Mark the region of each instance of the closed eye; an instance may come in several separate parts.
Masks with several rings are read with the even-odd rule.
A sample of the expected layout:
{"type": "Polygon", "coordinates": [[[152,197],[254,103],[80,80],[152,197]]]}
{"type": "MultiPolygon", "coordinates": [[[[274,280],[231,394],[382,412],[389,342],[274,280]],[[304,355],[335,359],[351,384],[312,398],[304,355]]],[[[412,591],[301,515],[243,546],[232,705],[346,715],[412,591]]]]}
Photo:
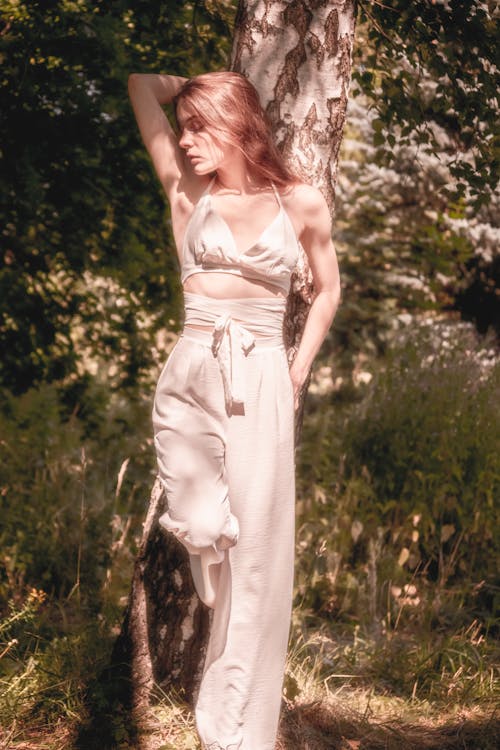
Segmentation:
{"type": "Polygon", "coordinates": [[[182,133],[186,132],[196,133],[204,128],[204,124],[198,117],[192,117],[187,120],[182,129],[182,133]]]}

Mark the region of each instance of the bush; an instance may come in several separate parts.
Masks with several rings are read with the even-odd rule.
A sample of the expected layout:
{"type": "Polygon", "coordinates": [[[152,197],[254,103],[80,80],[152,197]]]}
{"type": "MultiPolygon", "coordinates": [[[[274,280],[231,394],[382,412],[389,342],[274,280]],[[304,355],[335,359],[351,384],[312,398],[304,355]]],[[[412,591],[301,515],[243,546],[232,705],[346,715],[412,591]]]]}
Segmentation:
{"type": "Polygon", "coordinates": [[[106,662],[123,614],[123,604],[129,589],[136,543],[154,479],[154,452],[152,447],[149,392],[142,398],[122,389],[120,393],[91,379],[68,388],[58,384],[44,384],[18,397],[4,391],[0,400],[0,492],[1,502],[0,553],[0,726],[11,728],[17,723],[54,722],[62,716],[72,721],[85,713],[85,687],[106,662]]]}
{"type": "Polygon", "coordinates": [[[400,342],[379,367],[360,402],[337,414],[334,397],[328,408],[316,409],[307,419],[301,456],[302,481],[299,508],[299,596],[316,611],[338,613],[376,623],[383,614],[389,623],[401,618],[402,610],[446,618],[460,618],[460,607],[477,607],[485,623],[492,624],[495,607],[495,581],[500,544],[495,500],[500,494],[500,367],[492,351],[483,347],[466,325],[421,327],[409,340],[400,342]],[[433,606],[421,607],[425,600],[433,606]]]}
{"type": "Polygon", "coordinates": [[[110,563],[114,538],[129,515],[135,518],[144,513],[153,479],[154,459],[150,436],[150,402],[103,392],[105,386],[88,384],[68,412],[64,394],[53,384],[32,389],[19,397],[4,393],[0,417],[0,458],[1,517],[0,536],[0,614],[8,599],[22,595],[26,586],[40,588],[50,595],[62,599],[76,591],[93,610],[99,609],[99,593],[110,563]],[[125,460],[126,474],[117,493],[117,476],[125,460]]]}

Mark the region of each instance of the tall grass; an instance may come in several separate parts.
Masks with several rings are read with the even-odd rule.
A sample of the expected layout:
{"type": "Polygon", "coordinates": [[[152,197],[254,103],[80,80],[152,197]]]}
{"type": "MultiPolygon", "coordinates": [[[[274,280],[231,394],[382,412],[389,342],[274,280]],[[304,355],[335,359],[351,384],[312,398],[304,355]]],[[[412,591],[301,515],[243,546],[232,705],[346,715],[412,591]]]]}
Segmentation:
{"type": "Polygon", "coordinates": [[[476,619],[485,632],[498,627],[498,562],[500,550],[497,504],[500,493],[500,363],[475,341],[469,330],[458,329],[451,332],[446,349],[434,340],[436,330],[426,330],[398,348],[375,371],[361,401],[345,407],[334,392],[328,405],[312,409],[306,424],[303,446],[299,458],[300,492],[298,510],[298,595],[304,606],[322,617],[353,621],[367,627],[390,630],[406,623],[427,623],[427,627],[466,626],[476,619]]]}
{"type": "MultiPolygon", "coordinates": [[[[493,748],[489,738],[497,728],[491,713],[498,700],[498,603],[500,595],[497,567],[500,538],[495,503],[499,496],[500,462],[499,366],[491,349],[485,349],[465,327],[422,330],[347,385],[310,398],[298,462],[296,597],[285,682],[281,748],[312,750],[356,748],[493,748]],[[471,729],[471,744],[460,745],[457,712],[471,729]],[[482,732],[483,745],[475,743],[474,733],[482,732]]],[[[1,455],[0,598],[0,724],[5,746],[16,748],[73,748],[76,728],[87,719],[86,691],[108,658],[122,616],[139,532],[155,470],[150,434],[150,404],[129,393],[115,393],[93,382],[74,401],[55,385],[39,387],[18,398],[3,396],[0,412],[1,455]]],[[[172,696],[159,695],[157,705],[144,720],[141,748],[198,749],[192,713],[172,696]]],[[[109,712],[117,748],[137,748],[127,731],[126,719],[118,707],[109,712]]]]}
{"type": "Polygon", "coordinates": [[[0,413],[0,482],[2,507],[0,535],[0,727],[14,737],[34,726],[53,726],[61,721],[72,726],[85,715],[85,690],[107,659],[119,626],[129,588],[138,531],[148,504],[155,469],[150,437],[150,404],[130,394],[117,394],[94,382],[81,392],[77,404],[67,408],[67,391],[56,384],[40,386],[17,398],[4,393],[0,413]]]}

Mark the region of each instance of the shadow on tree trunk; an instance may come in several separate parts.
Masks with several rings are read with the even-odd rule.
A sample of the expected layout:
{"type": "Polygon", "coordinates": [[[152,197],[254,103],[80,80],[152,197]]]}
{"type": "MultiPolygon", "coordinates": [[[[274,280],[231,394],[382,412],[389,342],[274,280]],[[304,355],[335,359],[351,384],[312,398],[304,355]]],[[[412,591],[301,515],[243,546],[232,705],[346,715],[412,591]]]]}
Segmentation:
{"type": "Polygon", "coordinates": [[[79,731],[76,747],[82,750],[110,750],[120,743],[128,743],[139,748],[138,736],[142,720],[151,704],[157,702],[163,694],[173,693],[188,704],[193,704],[200,679],[210,622],[209,610],[201,603],[193,588],[187,554],[181,544],[171,535],[164,534],[157,520],[164,510],[164,496],[158,480],[153,488],[140,546],[136,560],[128,606],[120,634],[115,644],[109,664],[89,687],[87,696],[89,720],[79,731]]]}
{"type": "MultiPolygon", "coordinates": [[[[115,750],[121,743],[125,743],[135,748],[138,743],[138,725],[132,709],[131,696],[131,664],[124,653],[120,658],[117,647],[112,654],[111,664],[107,666],[89,687],[87,693],[88,719],[79,729],[75,744],[75,748],[79,750],[115,750]]],[[[120,645],[119,639],[116,645],[120,645]]]]}

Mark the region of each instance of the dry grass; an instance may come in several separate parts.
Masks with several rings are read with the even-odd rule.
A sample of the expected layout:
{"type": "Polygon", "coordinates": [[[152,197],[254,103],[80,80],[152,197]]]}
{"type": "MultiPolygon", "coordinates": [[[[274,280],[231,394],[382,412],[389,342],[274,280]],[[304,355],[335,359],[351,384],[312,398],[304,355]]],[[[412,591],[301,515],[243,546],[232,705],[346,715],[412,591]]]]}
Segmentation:
{"type": "MultiPolygon", "coordinates": [[[[454,681],[470,679],[482,688],[471,692],[452,690],[442,671],[432,675],[436,688],[424,697],[416,692],[398,692],[395,685],[387,685],[393,659],[401,661],[400,668],[411,675],[414,664],[408,651],[391,653],[374,668],[373,663],[380,650],[373,652],[359,636],[356,641],[356,659],[351,664],[343,657],[353,649],[352,642],[334,643],[322,633],[313,633],[306,637],[296,633],[288,656],[279,737],[276,750],[498,750],[500,734],[500,720],[491,653],[487,663],[478,661],[473,675],[462,669],[454,681]],[[489,673],[487,690],[483,684],[489,673]]],[[[52,697],[61,701],[61,714],[52,708],[44,725],[31,713],[14,713],[11,725],[0,737],[0,750],[200,750],[192,713],[186,703],[157,689],[154,705],[140,716],[132,717],[116,695],[96,692],[103,715],[95,714],[93,705],[82,698],[67,705],[64,692],[52,697]]]]}
{"type": "Polygon", "coordinates": [[[74,747],[74,742],[76,737],[77,729],[74,722],[60,720],[54,725],[49,726],[43,725],[33,725],[28,728],[25,724],[14,722],[7,732],[3,732],[0,728],[0,750],[69,750],[74,747]]]}
{"type": "MultiPolygon", "coordinates": [[[[500,716],[497,687],[496,652],[477,639],[471,644],[470,628],[455,639],[454,646],[456,674],[449,675],[444,668],[428,672],[428,691],[411,689],[415,676],[415,664],[424,658],[431,643],[429,634],[421,632],[420,647],[410,648],[404,632],[397,633],[404,648],[388,649],[384,639],[373,641],[357,632],[355,637],[334,640],[325,632],[315,631],[305,634],[296,626],[288,656],[279,737],[276,750],[499,750],[500,716]],[[409,676],[401,683],[390,680],[395,671],[409,676]]],[[[47,694],[37,690],[33,679],[29,676],[31,690],[41,701],[30,709],[23,691],[5,721],[6,730],[0,736],[0,750],[200,750],[192,712],[182,701],[157,689],[154,705],[139,716],[131,717],[113,683],[108,691],[98,683],[85,694],[81,677],[76,683],[75,673],[81,674],[80,648],[63,645],[64,665],[69,665],[68,681],[50,694],[50,710],[38,711],[49,705],[47,694]],[[45,724],[38,718],[43,714],[46,718],[45,724]]],[[[440,653],[435,636],[432,647],[440,653]]],[[[54,670],[56,652],[51,653],[54,670]]],[[[87,650],[88,639],[82,642],[87,650]]]]}
{"type": "MultiPolygon", "coordinates": [[[[410,723],[397,714],[381,715],[362,714],[352,708],[345,702],[336,706],[331,699],[307,703],[297,702],[286,707],[282,716],[280,736],[278,750],[490,750],[496,750],[500,733],[500,718],[493,710],[485,711],[479,709],[471,710],[455,715],[447,715],[410,723]]],[[[359,696],[353,695],[353,704],[359,700],[359,696]]]]}
{"type": "MultiPolygon", "coordinates": [[[[421,707],[426,718],[411,720],[406,719],[407,705],[402,701],[376,699],[364,691],[343,691],[343,695],[330,695],[306,702],[302,698],[292,702],[284,701],[277,750],[497,750],[500,733],[500,715],[491,707],[470,709],[465,711],[438,714],[426,706],[421,707]]],[[[199,750],[192,714],[187,707],[165,700],[141,720],[142,730],[137,745],[133,747],[124,743],[116,743],[116,749],[124,750],[199,750]]],[[[0,737],[0,747],[4,750],[71,750],[76,747],[77,728],[69,722],[59,722],[56,726],[23,728],[13,726],[8,736],[0,737]]],[[[415,705],[414,711],[417,716],[420,709],[415,705]]]]}

